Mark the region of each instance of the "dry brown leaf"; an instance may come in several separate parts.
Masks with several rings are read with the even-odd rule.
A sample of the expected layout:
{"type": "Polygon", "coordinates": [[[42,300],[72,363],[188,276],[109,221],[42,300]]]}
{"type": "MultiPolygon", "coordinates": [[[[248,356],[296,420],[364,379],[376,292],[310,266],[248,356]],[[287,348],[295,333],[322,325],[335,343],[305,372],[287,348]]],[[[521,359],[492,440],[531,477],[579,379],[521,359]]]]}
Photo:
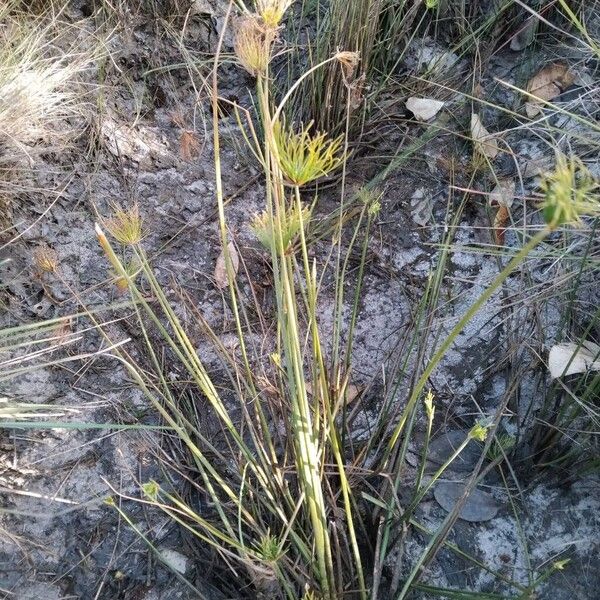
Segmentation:
{"type": "MultiPolygon", "coordinates": [[[[214,272],[214,277],[217,287],[224,290],[228,285],[228,278],[224,251],[223,249],[217,259],[214,272]]],[[[227,248],[231,262],[234,276],[237,274],[239,267],[239,257],[237,251],[233,242],[229,242],[227,248]]]]}
{"type": "Polygon", "coordinates": [[[349,404],[353,402],[360,395],[361,391],[356,385],[350,383],[350,384],[347,385],[346,390],[346,394],[347,404],[349,404]]]}
{"type": "Polygon", "coordinates": [[[504,245],[505,239],[506,228],[510,215],[510,208],[514,200],[515,188],[515,184],[513,180],[508,178],[499,180],[496,186],[489,195],[488,200],[491,207],[499,207],[494,219],[493,229],[495,241],[499,245],[504,245]]]}
{"type": "Polygon", "coordinates": [[[406,102],[407,109],[411,111],[417,120],[422,121],[427,121],[435,117],[444,105],[444,102],[429,98],[409,97],[406,102]]]}
{"type": "Polygon", "coordinates": [[[505,240],[506,226],[509,220],[510,213],[508,207],[501,205],[498,209],[494,221],[493,227],[494,231],[494,235],[496,243],[501,246],[504,245],[505,240]]]}
{"type": "Polygon", "coordinates": [[[474,144],[475,150],[484,156],[490,159],[494,159],[497,155],[499,151],[496,139],[486,130],[477,114],[473,113],[471,117],[471,136],[474,144]]]}
{"type": "Polygon", "coordinates": [[[181,133],[180,138],[180,152],[182,159],[189,162],[199,153],[200,145],[199,141],[196,136],[194,132],[186,130],[181,133]]]}
{"type": "Polygon", "coordinates": [[[544,101],[550,101],[559,95],[574,82],[575,76],[569,69],[568,65],[561,63],[553,63],[541,69],[529,82],[527,86],[527,92],[537,98],[529,98],[525,105],[526,115],[531,118],[539,114],[544,101]]]}

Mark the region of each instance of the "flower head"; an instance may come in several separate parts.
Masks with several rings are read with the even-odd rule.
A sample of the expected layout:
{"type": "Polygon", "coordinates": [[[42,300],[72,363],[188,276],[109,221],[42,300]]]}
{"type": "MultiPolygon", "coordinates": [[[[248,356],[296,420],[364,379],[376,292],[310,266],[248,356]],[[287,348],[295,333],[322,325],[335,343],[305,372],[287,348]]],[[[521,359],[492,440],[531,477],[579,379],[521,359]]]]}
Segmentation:
{"type": "Polygon", "coordinates": [[[137,245],[143,238],[143,223],[137,203],[126,209],[115,206],[113,208],[113,213],[111,217],[102,221],[103,225],[112,236],[123,245],[137,245]]]}
{"type": "Polygon", "coordinates": [[[264,561],[275,563],[282,555],[281,544],[278,538],[267,531],[267,533],[261,536],[260,540],[256,545],[257,549],[264,561]]]}
{"type": "Polygon", "coordinates": [[[265,23],[261,22],[257,15],[250,15],[239,20],[235,31],[234,46],[235,53],[241,65],[252,75],[256,77],[265,73],[271,58],[271,47],[277,36],[277,29],[269,26],[265,23]]]}
{"type": "Polygon", "coordinates": [[[256,11],[261,17],[266,26],[272,28],[278,27],[286,10],[290,7],[294,0],[255,0],[256,11]]]}
{"type": "Polygon", "coordinates": [[[311,122],[298,133],[293,132],[292,128],[280,123],[276,122],[273,129],[280,167],[285,177],[290,184],[300,186],[326,175],[342,164],[346,156],[340,152],[343,136],[330,140],[325,133],[310,134],[311,122]]]}
{"type": "MultiPolygon", "coordinates": [[[[286,211],[283,217],[282,232],[281,231],[284,249],[289,246],[300,232],[301,227],[309,221],[311,212],[308,207],[303,207],[301,212],[295,203],[292,208],[286,211]]],[[[267,212],[263,212],[255,216],[251,224],[252,230],[260,242],[266,249],[270,249],[275,241],[273,222],[267,212]]]]}
{"type": "Polygon", "coordinates": [[[433,419],[435,412],[435,407],[433,403],[434,395],[430,389],[424,399],[424,403],[427,416],[429,421],[433,419]]]}
{"type": "Polygon", "coordinates": [[[545,197],[542,205],[544,218],[547,224],[553,228],[566,224],[580,225],[582,215],[600,215],[600,196],[598,192],[599,185],[590,172],[580,159],[573,157],[568,158],[559,154],[554,172],[547,175],[542,179],[541,186],[545,197]]]}
{"type": "Polygon", "coordinates": [[[145,497],[152,501],[156,501],[157,498],[160,491],[160,486],[155,480],[150,480],[142,485],[142,491],[145,497]]]}
{"type": "Polygon", "coordinates": [[[56,251],[47,246],[41,246],[34,251],[34,260],[36,265],[41,272],[50,273],[56,273],[58,266],[58,257],[56,251]]]}
{"type": "Polygon", "coordinates": [[[350,80],[354,74],[358,65],[360,61],[360,55],[358,52],[346,51],[338,51],[335,55],[335,57],[341,65],[344,75],[347,80],[350,80]]]}
{"type": "Polygon", "coordinates": [[[482,423],[476,423],[471,429],[468,434],[468,438],[483,442],[486,440],[489,426],[486,422],[486,424],[482,423]]]}

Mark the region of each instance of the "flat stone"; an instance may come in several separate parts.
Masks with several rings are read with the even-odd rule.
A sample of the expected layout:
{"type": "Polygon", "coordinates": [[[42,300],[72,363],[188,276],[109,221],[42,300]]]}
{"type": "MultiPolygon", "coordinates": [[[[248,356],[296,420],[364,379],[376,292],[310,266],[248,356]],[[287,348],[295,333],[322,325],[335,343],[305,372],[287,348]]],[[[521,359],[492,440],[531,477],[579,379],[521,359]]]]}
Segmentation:
{"type": "MultiPolygon", "coordinates": [[[[487,493],[475,488],[468,497],[459,514],[459,518],[471,522],[479,522],[488,521],[494,518],[498,512],[499,506],[493,497],[487,493]]],[[[466,488],[465,484],[453,482],[439,482],[434,489],[434,496],[436,500],[445,511],[451,512],[463,494],[466,488]]]]}
{"type": "MultiPolygon", "coordinates": [[[[428,462],[427,471],[431,472],[435,471],[447,461],[468,436],[468,430],[453,430],[446,432],[432,440],[429,445],[427,458],[428,462]]],[[[458,456],[450,465],[449,469],[456,472],[466,472],[472,470],[480,456],[482,448],[481,444],[475,440],[471,440],[458,456]]]]}

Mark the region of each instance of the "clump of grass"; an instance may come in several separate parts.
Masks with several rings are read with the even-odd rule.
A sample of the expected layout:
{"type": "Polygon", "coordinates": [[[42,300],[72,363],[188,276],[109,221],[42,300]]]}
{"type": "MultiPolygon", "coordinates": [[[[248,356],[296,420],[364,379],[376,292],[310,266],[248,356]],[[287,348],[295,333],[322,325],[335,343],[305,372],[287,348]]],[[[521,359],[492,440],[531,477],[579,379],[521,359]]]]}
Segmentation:
{"type": "Polygon", "coordinates": [[[4,23],[0,31],[0,192],[7,199],[18,186],[19,175],[33,168],[39,152],[50,149],[62,149],[85,125],[88,110],[84,92],[76,83],[79,77],[89,64],[95,50],[83,49],[76,43],[65,39],[65,30],[74,30],[76,25],[69,26],[60,24],[59,17],[49,10],[38,17],[27,15],[16,9],[18,5],[11,1],[0,6],[0,22],[4,23]]]}
{"type": "MultiPolygon", "coordinates": [[[[488,433],[496,430],[499,421],[492,419],[476,424],[445,464],[423,485],[424,471],[435,412],[433,394],[424,396],[426,442],[406,509],[397,502],[400,486],[407,486],[404,459],[427,382],[464,327],[540,243],[563,225],[582,222],[584,214],[597,214],[595,186],[577,159],[565,159],[544,181],[543,214],[547,223],[518,249],[483,294],[475,300],[446,338],[436,337],[433,355],[415,376],[395,414],[382,411],[376,433],[363,445],[353,443],[347,409],[354,326],[357,320],[370,227],[381,209],[380,196],[364,188],[356,217],[357,224],[345,257],[341,245],[341,230],[347,219],[342,207],[334,237],[336,299],[332,358],[328,357],[319,322],[319,298],[323,273],[309,252],[308,232],[315,216],[303,203],[304,186],[341,169],[343,205],[348,138],[285,125],[283,117],[288,99],[307,81],[324,69],[329,97],[351,96],[359,63],[355,52],[335,52],[305,70],[278,104],[271,71],[273,44],[289,1],[257,0],[255,14],[245,14],[237,28],[235,47],[238,63],[256,79],[256,135],[244,136],[264,170],[266,205],[251,225],[271,260],[276,313],[275,337],[268,367],[251,343],[251,309],[240,299],[237,268],[233,267],[220,172],[216,52],[213,97],[213,126],[220,233],[229,287],[227,297],[238,338],[236,351],[227,350],[198,314],[196,323],[213,341],[232,384],[226,389],[200,359],[188,327],[158,279],[143,246],[144,227],[138,206],[116,207],[95,231],[120,289],[129,293],[144,350],[135,359],[119,346],[107,345],[158,412],[186,454],[193,475],[187,483],[206,500],[201,509],[171,482],[148,481],[141,486],[142,499],[164,511],[170,518],[215,553],[221,586],[228,595],[336,600],[343,597],[377,598],[382,569],[389,556],[397,525],[419,528],[412,517],[420,501],[472,439],[488,442],[481,456],[499,462],[510,444],[488,433]],[[344,322],[343,297],[351,250],[360,243],[363,235],[355,294],[350,317],[344,322]],[[202,428],[197,412],[211,413],[218,437],[202,428]],[[372,480],[384,473],[381,486],[363,486],[363,474],[372,480]],[[371,547],[368,533],[374,522],[378,541],[371,547]],[[126,262],[113,243],[125,246],[126,262]],[[167,361],[177,362],[177,370],[169,371],[167,361]],[[378,446],[383,451],[372,460],[372,450],[378,446]],[[348,335],[344,354],[341,331],[348,335]],[[172,377],[173,371],[182,374],[181,381],[172,377]]],[[[461,508],[457,505],[402,583],[395,575],[392,582],[394,597],[403,598],[417,588],[421,574],[445,540],[461,508]]],[[[438,295],[444,268],[433,273],[415,319],[420,330],[430,299],[438,295]]],[[[332,10],[344,11],[344,18],[329,27],[356,27],[347,17],[362,8],[355,2],[332,2],[332,10]]],[[[363,52],[373,62],[373,20],[368,25],[363,52]]],[[[559,563],[527,587],[514,585],[525,596],[563,564],[559,563]]],[[[40,254],[37,266],[46,273],[56,272],[52,256],[40,254]]],[[[111,499],[106,502],[133,526],[120,504],[111,499]]],[[[379,18],[385,4],[368,2],[379,18]]],[[[343,112],[347,132],[350,116],[347,103],[343,112]]],[[[440,590],[449,597],[461,597],[460,591],[440,590]]],[[[324,118],[339,126],[332,112],[324,118]]],[[[421,586],[426,592],[436,593],[436,587],[421,586]]],[[[110,343],[110,336],[99,323],[98,327],[110,343]]]]}

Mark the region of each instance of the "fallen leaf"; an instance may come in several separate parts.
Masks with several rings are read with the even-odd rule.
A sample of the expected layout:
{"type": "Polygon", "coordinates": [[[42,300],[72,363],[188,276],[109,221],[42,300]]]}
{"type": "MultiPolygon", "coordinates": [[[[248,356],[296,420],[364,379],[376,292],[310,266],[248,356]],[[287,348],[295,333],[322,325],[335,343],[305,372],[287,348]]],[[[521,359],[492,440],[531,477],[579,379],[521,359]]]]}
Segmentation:
{"type": "MultiPolygon", "coordinates": [[[[224,290],[228,285],[228,280],[224,249],[223,249],[217,259],[214,272],[214,277],[217,287],[224,290]]],[[[237,251],[233,242],[229,242],[227,246],[234,277],[237,273],[239,268],[239,257],[237,251]]]]}
{"type": "Polygon", "coordinates": [[[568,65],[561,63],[553,63],[541,69],[529,82],[527,86],[527,92],[537,98],[531,98],[529,95],[525,107],[527,116],[531,118],[539,114],[544,101],[550,101],[559,95],[574,82],[575,76],[569,69],[568,65]]]}
{"type": "Polygon", "coordinates": [[[515,182],[511,179],[504,179],[498,181],[496,186],[489,195],[488,199],[490,206],[499,208],[495,216],[493,226],[494,236],[495,240],[498,245],[504,245],[505,239],[506,226],[509,220],[510,214],[509,210],[513,203],[515,190],[515,182]]]}
{"type": "Polygon", "coordinates": [[[551,348],[548,359],[548,366],[552,379],[565,375],[583,373],[589,370],[600,371],[600,346],[590,341],[584,341],[581,345],[574,343],[565,343],[555,345],[551,348]]]}
{"type": "Polygon", "coordinates": [[[435,117],[444,105],[444,102],[429,98],[410,97],[406,102],[406,106],[413,114],[418,121],[427,121],[435,117]]]}
{"type": "Polygon", "coordinates": [[[189,162],[199,153],[200,145],[199,141],[196,136],[194,132],[185,130],[180,134],[180,152],[182,159],[189,162]]]}
{"type": "MultiPolygon", "coordinates": [[[[460,519],[472,522],[479,522],[488,521],[494,518],[498,512],[499,507],[495,500],[491,495],[476,488],[470,493],[460,511],[459,516],[460,519]]],[[[465,484],[453,482],[439,482],[434,489],[434,496],[436,500],[445,511],[451,512],[465,491],[465,484]]]]}
{"type": "Polygon", "coordinates": [[[471,117],[471,136],[474,144],[475,150],[484,156],[490,159],[494,159],[497,155],[499,151],[497,142],[493,136],[486,130],[477,114],[473,113],[471,117]]]}
{"type": "MultiPolygon", "coordinates": [[[[350,404],[357,398],[358,398],[362,391],[359,387],[351,383],[348,383],[345,389],[346,399],[346,405],[350,404]]],[[[307,381],[305,384],[305,388],[308,395],[314,396],[313,387],[311,383],[307,381]]]]}
{"type": "Polygon", "coordinates": [[[497,245],[504,246],[505,240],[506,226],[509,220],[510,215],[509,210],[507,206],[501,205],[498,210],[494,219],[493,227],[494,235],[495,240],[497,245]]]}
{"type": "Polygon", "coordinates": [[[510,49],[514,51],[521,51],[530,45],[533,41],[537,32],[539,20],[536,15],[528,17],[511,38],[510,45],[510,49]]]}
{"type": "Polygon", "coordinates": [[[553,156],[547,155],[549,156],[544,156],[527,160],[521,170],[521,177],[524,179],[528,179],[539,176],[552,170],[555,165],[555,160],[553,156]]]}

